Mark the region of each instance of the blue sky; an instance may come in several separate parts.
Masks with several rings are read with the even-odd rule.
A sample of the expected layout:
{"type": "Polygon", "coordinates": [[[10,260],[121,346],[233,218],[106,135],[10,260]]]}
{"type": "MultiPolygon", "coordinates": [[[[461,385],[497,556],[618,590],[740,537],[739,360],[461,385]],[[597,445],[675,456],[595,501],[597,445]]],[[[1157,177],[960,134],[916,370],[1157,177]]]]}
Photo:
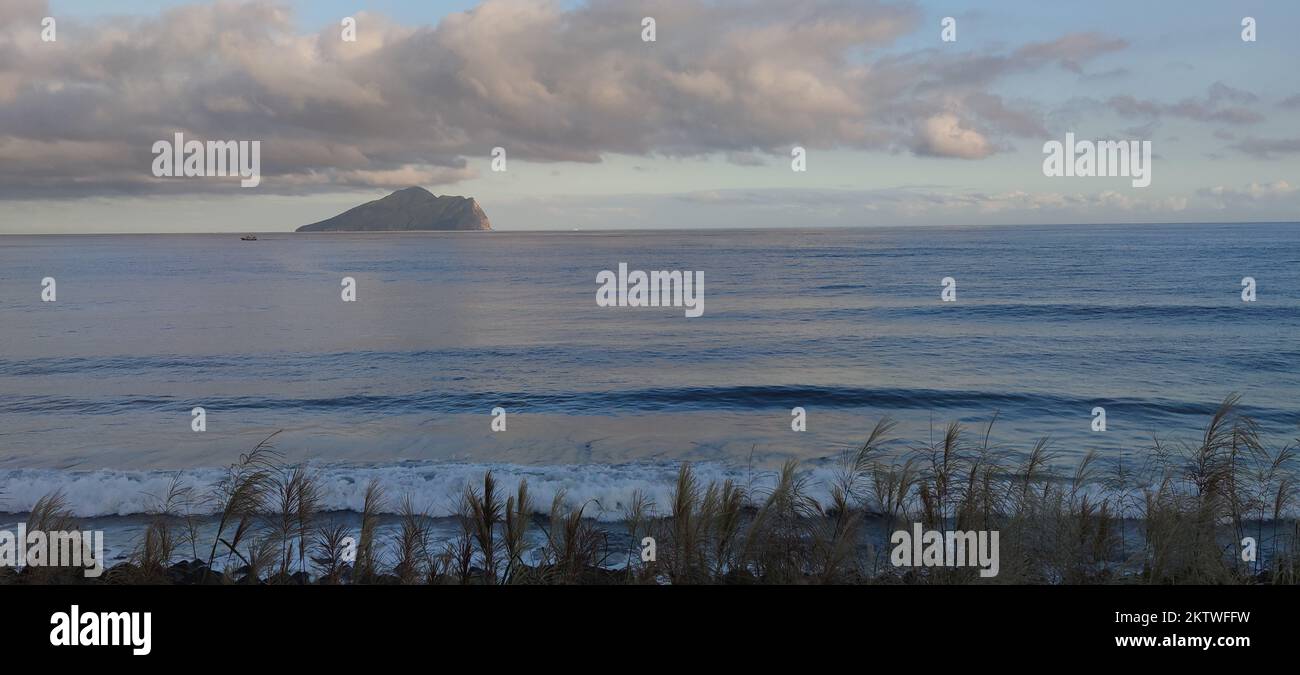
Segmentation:
{"type": "Polygon", "coordinates": [[[438,193],[476,196],[498,229],[635,227],[796,226],[1294,220],[1300,201],[1299,48],[1300,3],[1288,2],[883,2],[776,3],[691,1],[560,3],[499,0],[475,12],[477,2],[253,2],[256,11],[221,8],[192,14],[196,2],[51,0],[4,16],[0,42],[21,50],[17,64],[0,65],[0,139],[0,157],[12,171],[0,232],[290,230],[414,181],[438,193]],[[267,157],[264,185],[256,190],[134,177],[150,141],[172,126],[196,136],[261,138],[267,157]],[[1081,138],[1151,140],[1154,153],[1152,186],[1134,189],[1126,178],[1048,178],[1041,171],[1043,143],[1069,131],[1081,138]],[[212,36],[211,56],[174,64],[172,36],[189,29],[212,36]],[[364,54],[330,43],[342,16],[359,16],[364,54]],[[45,12],[61,20],[57,52],[32,39],[45,12]],[[232,41],[249,40],[266,7],[288,9],[257,42],[231,50],[232,41]],[[661,36],[652,46],[637,39],[640,15],[656,15],[661,36]],[[488,152],[499,144],[512,156],[506,173],[490,171],[488,152]],[[790,171],[789,147],[808,147],[808,172],[790,171]],[[957,43],[939,41],[941,18],[957,18],[957,43]],[[1240,39],[1242,16],[1257,19],[1258,42],[1240,39]],[[95,171],[61,154],[85,147],[95,171]],[[626,42],[598,37],[627,29],[626,42]],[[695,16],[708,16],[709,27],[689,25],[695,16]],[[24,175],[40,174],[24,192],[24,175]]]}

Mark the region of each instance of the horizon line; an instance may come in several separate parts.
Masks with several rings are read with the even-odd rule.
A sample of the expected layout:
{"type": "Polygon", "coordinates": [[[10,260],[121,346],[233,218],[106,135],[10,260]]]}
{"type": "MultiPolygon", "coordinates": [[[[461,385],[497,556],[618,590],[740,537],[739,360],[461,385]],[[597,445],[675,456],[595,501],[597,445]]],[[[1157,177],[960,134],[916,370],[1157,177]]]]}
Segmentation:
{"type": "Polygon", "coordinates": [[[240,230],[218,231],[165,231],[151,232],[129,231],[105,232],[0,232],[0,237],[56,237],[137,235],[142,236],[175,235],[235,235],[239,234],[274,235],[282,234],[303,235],[340,235],[357,234],[380,235],[417,235],[436,234],[479,235],[497,233],[605,233],[651,232],[774,231],[881,230],[885,229],[946,228],[996,229],[1038,227],[1132,227],[1216,225],[1233,226],[1258,225],[1300,225],[1300,220],[1290,221],[1265,220],[1261,221],[1155,221],[1040,223],[921,223],[890,225],[830,225],[814,227],[804,226],[681,227],[667,226],[648,228],[571,228],[497,229],[477,231],[437,230],[372,230],[301,232],[295,230],[240,230]]]}

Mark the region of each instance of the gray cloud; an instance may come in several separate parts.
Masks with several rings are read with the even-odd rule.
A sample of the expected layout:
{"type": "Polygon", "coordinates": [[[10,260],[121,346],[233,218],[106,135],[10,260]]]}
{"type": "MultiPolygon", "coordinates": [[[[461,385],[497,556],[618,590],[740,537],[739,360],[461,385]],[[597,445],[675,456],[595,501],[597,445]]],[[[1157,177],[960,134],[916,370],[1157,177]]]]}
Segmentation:
{"type": "Polygon", "coordinates": [[[1229,147],[1258,159],[1274,159],[1278,156],[1300,153],[1300,138],[1285,138],[1277,139],[1250,137],[1242,140],[1229,147]]]}
{"type": "Polygon", "coordinates": [[[739,166],[763,166],[767,163],[762,155],[753,152],[731,151],[726,154],[726,160],[730,163],[739,166]]]}
{"type": "Polygon", "coordinates": [[[1259,100],[1258,96],[1250,92],[1232,87],[1216,80],[1209,88],[1207,94],[1207,100],[1212,103],[1223,101],[1228,101],[1242,103],[1253,103],[1259,100]]]}
{"type": "Polygon", "coordinates": [[[1223,105],[1227,103],[1250,103],[1258,100],[1257,96],[1249,92],[1233,88],[1220,82],[1216,82],[1208,88],[1206,97],[1202,100],[1187,99],[1171,104],[1141,99],[1128,95],[1114,96],[1107,100],[1107,105],[1120,116],[1154,119],[1162,117],[1184,118],[1204,122],[1215,122],[1235,124],[1253,124],[1263,121],[1264,117],[1253,110],[1237,105],[1223,105]]]}
{"type": "Polygon", "coordinates": [[[824,1],[807,6],[782,0],[656,0],[635,4],[597,0],[567,12],[541,0],[489,0],[470,12],[448,15],[434,27],[401,26],[379,15],[359,14],[358,43],[343,43],[335,26],[313,35],[296,34],[290,10],[269,0],[191,5],[165,11],[157,17],[108,19],[92,25],[60,20],[57,43],[42,43],[37,28],[48,4],[35,0],[7,0],[0,8],[0,198],[53,197],[121,193],[237,192],[236,181],[155,179],[150,173],[152,144],[181,130],[190,140],[262,140],[262,192],[283,193],[452,183],[475,176],[467,158],[486,158],[493,147],[504,146],[512,160],[599,162],[603,154],[686,156],[719,153],[743,164],[758,154],[787,155],[790,146],[908,151],[921,155],[978,159],[1000,150],[1006,138],[1043,136],[1042,115],[1032,106],[986,93],[990,83],[1012,74],[1053,66],[1079,73],[1088,59],[1126,47],[1124,42],[1087,32],[1005,51],[963,52],[933,49],[883,56],[877,51],[919,27],[923,16],[913,5],[861,0],[824,1]],[[640,20],[647,15],[657,18],[657,43],[640,41],[640,20]]]}
{"type": "Polygon", "coordinates": [[[1108,70],[1094,73],[1085,73],[1081,76],[1081,80],[1090,82],[1119,79],[1130,76],[1132,71],[1127,68],[1113,68],[1108,70]]]}

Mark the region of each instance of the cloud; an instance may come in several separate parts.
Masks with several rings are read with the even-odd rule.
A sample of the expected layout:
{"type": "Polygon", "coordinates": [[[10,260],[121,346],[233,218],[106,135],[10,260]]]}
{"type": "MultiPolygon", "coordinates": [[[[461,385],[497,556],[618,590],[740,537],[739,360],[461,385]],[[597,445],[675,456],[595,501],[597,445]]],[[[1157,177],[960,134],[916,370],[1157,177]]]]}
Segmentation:
{"type": "Polygon", "coordinates": [[[1207,100],[1212,103],[1226,100],[1229,101],[1243,103],[1253,103],[1259,100],[1258,96],[1250,92],[1229,86],[1220,81],[1216,81],[1209,88],[1207,92],[1207,100]]]}
{"type": "Polygon", "coordinates": [[[1092,82],[1118,79],[1130,76],[1132,71],[1127,68],[1113,68],[1108,70],[1094,73],[1086,73],[1080,76],[1082,80],[1092,82]]]}
{"type": "Polygon", "coordinates": [[[1209,188],[1202,188],[1197,191],[1198,195],[1211,198],[1217,202],[1220,207],[1225,207],[1247,203],[1281,199],[1294,198],[1300,189],[1284,180],[1278,180],[1273,182],[1264,184],[1253,182],[1243,188],[1233,188],[1220,185],[1209,188]]]}
{"type": "Polygon", "coordinates": [[[945,113],[926,118],[919,127],[915,147],[918,154],[957,157],[965,159],[979,159],[987,156],[993,152],[992,146],[984,136],[975,130],[963,127],[960,119],[955,114],[945,113]]]}
{"type": "Polygon", "coordinates": [[[1083,71],[1082,64],[1099,55],[1124,49],[1127,45],[1126,40],[1109,38],[1096,33],[1078,33],[1064,36],[1053,41],[1028,45],[1017,51],[1016,55],[1022,60],[1030,62],[1039,61],[1054,62],[1064,69],[1082,75],[1083,71]]]}
{"type": "Polygon", "coordinates": [[[1300,153],[1300,138],[1286,138],[1276,139],[1249,137],[1229,146],[1242,153],[1258,159],[1274,159],[1281,155],[1300,153]]]}
{"type": "Polygon", "coordinates": [[[719,190],[699,191],[681,195],[679,199],[695,205],[733,206],[806,212],[830,212],[834,213],[875,212],[913,217],[927,215],[966,216],[973,214],[1050,214],[1054,216],[1083,216],[1095,209],[1130,212],[1171,213],[1187,209],[1187,199],[1180,197],[1147,197],[1109,190],[1092,193],[1033,192],[1020,190],[998,191],[965,191],[955,192],[932,188],[916,187],[867,190],[766,189],[762,190],[719,190]]]}
{"type": "Polygon", "coordinates": [[[269,0],[184,5],[147,18],[107,18],[84,24],[61,19],[57,43],[42,43],[35,28],[49,9],[44,1],[10,0],[0,10],[0,198],[211,192],[237,193],[236,181],[161,179],[151,176],[152,144],[179,131],[192,140],[262,140],[262,192],[287,193],[453,183],[474,176],[471,164],[501,145],[512,160],[598,162],[607,154],[690,156],[717,154],[744,165],[760,154],[785,155],[791,146],[891,151],[970,159],[990,155],[1009,138],[1042,136],[1042,116],[1030,103],[1005,101],[987,90],[997,79],[1050,66],[1078,72],[1088,59],[1124,48],[1125,42],[1086,32],[1007,50],[884,52],[901,37],[922,27],[923,13],[911,3],[853,0],[800,4],[779,0],[661,0],[633,5],[611,0],[595,0],[568,11],[546,0],[488,0],[471,11],[449,14],[435,26],[403,26],[376,14],[358,13],[358,43],[344,43],[335,25],[314,34],[298,34],[290,9],[269,0]],[[640,21],[645,14],[657,17],[657,43],[640,41],[640,21]]]}
{"type": "Polygon", "coordinates": [[[726,154],[726,160],[730,163],[739,166],[763,166],[767,163],[761,155],[755,153],[749,152],[731,151],[726,154]]]}
{"type": "Polygon", "coordinates": [[[1263,121],[1264,117],[1251,109],[1236,105],[1223,105],[1227,103],[1250,103],[1258,100],[1257,96],[1249,92],[1233,88],[1220,82],[1216,82],[1208,88],[1206,97],[1202,100],[1187,99],[1171,104],[1137,98],[1130,95],[1114,96],[1107,100],[1107,105],[1118,114],[1125,117],[1138,117],[1152,119],[1163,117],[1181,118],[1204,122],[1215,122],[1244,125],[1263,121]]]}

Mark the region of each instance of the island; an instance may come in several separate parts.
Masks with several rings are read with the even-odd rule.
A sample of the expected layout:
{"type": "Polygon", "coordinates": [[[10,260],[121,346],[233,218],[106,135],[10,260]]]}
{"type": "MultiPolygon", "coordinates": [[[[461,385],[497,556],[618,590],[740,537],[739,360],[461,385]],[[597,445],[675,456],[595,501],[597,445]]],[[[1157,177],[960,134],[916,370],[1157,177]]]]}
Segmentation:
{"type": "Polygon", "coordinates": [[[485,213],[473,198],[446,195],[438,196],[419,186],[399,190],[385,197],[360,205],[331,218],[297,228],[296,232],[364,232],[387,231],[491,231],[491,225],[485,213]]]}

